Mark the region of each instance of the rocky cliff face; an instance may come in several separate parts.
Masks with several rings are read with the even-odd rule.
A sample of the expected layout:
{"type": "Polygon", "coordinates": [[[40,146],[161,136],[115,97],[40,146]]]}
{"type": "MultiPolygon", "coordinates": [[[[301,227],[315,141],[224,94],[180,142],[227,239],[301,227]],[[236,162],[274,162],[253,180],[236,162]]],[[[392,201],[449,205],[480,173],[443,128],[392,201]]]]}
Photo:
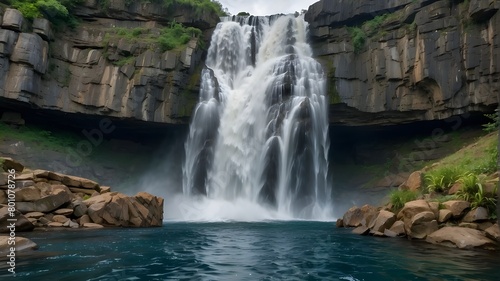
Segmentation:
{"type": "Polygon", "coordinates": [[[322,0],[312,5],[306,14],[306,19],[309,23],[315,53],[328,73],[331,123],[355,125],[406,123],[421,120],[435,120],[473,111],[487,111],[497,104],[500,91],[500,21],[500,0],[406,0],[384,1],[352,0],[322,0]]]}
{"type": "Polygon", "coordinates": [[[41,108],[73,113],[124,118],[163,123],[186,123],[197,100],[199,76],[203,50],[201,40],[206,42],[219,19],[214,13],[194,16],[195,12],[182,6],[167,10],[160,4],[136,2],[126,5],[124,0],[112,0],[104,11],[97,0],[88,0],[75,10],[77,16],[81,21],[74,30],[67,29],[54,33],[49,22],[44,19],[35,19],[32,23],[24,20],[20,12],[13,9],[0,9],[0,99],[2,103],[15,101],[17,105],[28,104],[41,108]],[[192,38],[186,45],[165,51],[150,41],[161,33],[164,26],[168,26],[173,22],[202,29],[204,33],[198,38],[192,38]]]}

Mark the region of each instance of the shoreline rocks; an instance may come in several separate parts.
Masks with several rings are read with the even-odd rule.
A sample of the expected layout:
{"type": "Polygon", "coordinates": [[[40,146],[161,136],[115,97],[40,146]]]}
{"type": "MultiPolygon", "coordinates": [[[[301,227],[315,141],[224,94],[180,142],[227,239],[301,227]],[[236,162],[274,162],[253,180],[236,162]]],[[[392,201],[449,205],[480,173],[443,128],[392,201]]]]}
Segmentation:
{"type": "Polygon", "coordinates": [[[475,208],[471,210],[469,202],[458,200],[452,200],[445,202],[441,205],[437,202],[431,202],[424,200],[415,200],[406,203],[397,215],[386,208],[365,205],[361,207],[352,207],[345,213],[342,219],[337,220],[337,227],[355,227],[351,232],[355,234],[383,237],[406,237],[410,239],[416,239],[425,241],[429,243],[462,249],[475,249],[500,250],[500,228],[498,222],[494,224],[487,219],[487,210],[481,207],[475,208]]]}
{"type": "Polygon", "coordinates": [[[28,170],[21,164],[9,158],[0,158],[3,169],[0,175],[0,233],[7,233],[7,219],[11,218],[8,204],[8,197],[6,192],[8,188],[8,170],[15,169],[15,209],[14,216],[17,220],[16,225],[16,232],[31,231],[37,228],[63,227],[70,228],[97,228],[97,224],[106,227],[158,227],[162,225],[163,217],[163,198],[154,196],[145,192],[140,192],[133,196],[128,196],[122,193],[114,192],[108,187],[102,187],[96,182],[88,179],[42,170],[28,170]]]}

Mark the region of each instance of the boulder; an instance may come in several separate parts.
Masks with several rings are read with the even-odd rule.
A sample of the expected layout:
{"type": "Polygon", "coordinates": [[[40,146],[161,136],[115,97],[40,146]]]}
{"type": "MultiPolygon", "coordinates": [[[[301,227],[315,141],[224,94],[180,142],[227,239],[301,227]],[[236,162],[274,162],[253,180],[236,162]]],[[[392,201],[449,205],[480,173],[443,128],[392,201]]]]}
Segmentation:
{"type": "Polygon", "coordinates": [[[482,207],[478,207],[468,212],[462,220],[464,222],[478,222],[488,220],[489,217],[487,208],[482,207]]]}
{"type": "Polygon", "coordinates": [[[24,215],[27,218],[33,218],[38,219],[44,216],[46,214],[39,212],[31,212],[24,215]]]}
{"type": "Polygon", "coordinates": [[[59,222],[49,222],[47,225],[47,226],[52,227],[63,227],[63,223],[59,222]]]}
{"type": "Polygon", "coordinates": [[[457,181],[457,183],[456,181],[448,191],[449,196],[450,195],[453,195],[457,193],[458,191],[462,189],[463,184],[461,182],[457,181]]]}
{"type": "Polygon", "coordinates": [[[419,190],[422,184],[422,174],[420,171],[416,171],[412,173],[404,183],[400,185],[399,189],[404,190],[408,190],[415,191],[419,190]]]}
{"type": "Polygon", "coordinates": [[[58,222],[63,224],[69,220],[70,219],[65,216],[61,215],[55,215],[52,219],[53,222],[58,222]]]}
{"type": "Polygon", "coordinates": [[[56,215],[71,216],[69,215],[73,214],[73,209],[65,208],[61,208],[63,209],[59,209],[53,212],[56,215]]]}
{"type": "Polygon", "coordinates": [[[7,172],[12,169],[14,169],[16,173],[20,173],[24,170],[24,166],[20,163],[16,161],[11,158],[4,157],[0,157],[2,161],[2,167],[5,172],[7,172]]]}
{"type": "Polygon", "coordinates": [[[103,228],[103,226],[99,224],[95,223],[84,223],[83,226],[85,228],[93,228],[91,229],[103,228]]]}
{"type": "MultiPolygon", "coordinates": [[[[29,239],[24,237],[16,236],[15,239],[15,245],[16,253],[22,252],[26,252],[38,249],[38,245],[29,239]]],[[[9,242],[9,236],[0,236],[0,254],[3,258],[4,257],[9,253],[10,249],[12,246],[9,242]]]]}
{"type": "Polygon", "coordinates": [[[92,204],[88,207],[88,211],[87,212],[92,221],[99,224],[103,222],[103,215],[106,204],[105,202],[100,202],[92,204]]]}
{"type": "MultiPolygon", "coordinates": [[[[343,218],[344,226],[349,227],[357,227],[361,225],[369,226],[369,222],[366,217],[368,214],[372,214],[376,212],[376,208],[372,206],[366,205],[365,204],[362,208],[357,207],[353,207],[351,208],[344,214],[343,218]],[[364,224],[361,223],[364,222],[364,224]]],[[[147,199],[140,199],[144,201],[144,203],[148,204],[149,200],[147,199]]]]}
{"type": "Polygon", "coordinates": [[[427,211],[432,212],[432,210],[426,200],[416,200],[405,203],[405,204],[403,208],[398,214],[397,218],[400,219],[405,218],[410,219],[418,213],[427,212],[427,211]]]}
{"type": "Polygon", "coordinates": [[[83,203],[79,203],[81,204],[76,204],[73,208],[73,215],[78,218],[79,217],[81,217],[86,214],[88,209],[86,205],[83,203]]]}
{"type": "Polygon", "coordinates": [[[389,230],[397,234],[397,236],[405,236],[406,234],[405,228],[404,226],[404,222],[402,221],[396,221],[391,227],[389,230]]]}
{"type": "Polygon", "coordinates": [[[378,213],[378,215],[374,221],[374,226],[371,228],[373,231],[382,232],[386,229],[388,229],[393,225],[396,220],[396,215],[393,213],[388,211],[382,210],[378,213]]]}
{"type": "Polygon", "coordinates": [[[338,219],[337,219],[336,223],[336,227],[340,228],[343,227],[344,227],[343,221],[344,220],[340,218],[338,219]]]}
{"type": "Polygon", "coordinates": [[[488,237],[498,242],[500,242],[500,228],[498,224],[496,224],[486,229],[485,232],[488,237]]]}
{"type": "Polygon", "coordinates": [[[419,239],[424,239],[428,234],[432,233],[438,229],[438,224],[435,217],[434,213],[429,211],[416,214],[411,220],[405,220],[405,229],[408,236],[419,239]]]}
{"type": "Polygon", "coordinates": [[[370,229],[368,227],[364,226],[360,226],[353,229],[352,233],[360,235],[367,235],[370,231],[370,229]]]}
{"type": "Polygon", "coordinates": [[[84,215],[78,219],[79,224],[82,226],[86,223],[91,223],[92,221],[88,215],[84,215]]]}
{"type": "Polygon", "coordinates": [[[484,222],[478,223],[478,229],[484,231],[494,225],[492,224],[494,223],[492,223],[488,221],[484,222]]]}
{"type": "Polygon", "coordinates": [[[452,212],[450,210],[446,209],[441,209],[440,211],[439,209],[438,222],[440,223],[444,223],[448,221],[452,216],[452,212]]]}
{"type": "Polygon", "coordinates": [[[15,189],[16,195],[16,201],[19,202],[28,202],[35,201],[41,198],[41,193],[39,189],[34,186],[29,186],[31,187],[22,188],[18,189],[20,188],[15,189]]]}
{"type": "Polygon", "coordinates": [[[452,200],[443,203],[444,207],[452,212],[452,218],[457,219],[463,216],[466,211],[470,208],[470,203],[466,201],[460,200],[452,200]]]}
{"type": "Polygon", "coordinates": [[[59,189],[54,191],[52,195],[49,195],[33,202],[20,202],[16,204],[17,209],[22,213],[35,212],[42,212],[46,213],[51,212],[63,205],[70,202],[70,193],[63,189],[59,189]]]}
{"type": "Polygon", "coordinates": [[[497,246],[495,242],[486,237],[481,231],[473,229],[468,228],[456,227],[451,227],[447,226],[442,228],[427,236],[426,241],[435,244],[439,244],[450,247],[456,247],[462,249],[482,248],[489,249],[493,249],[497,246]]]}
{"type": "Polygon", "coordinates": [[[10,231],[11,230],[6,227],[10,226],[12,222],[7,220],[10,219],[16,219],[15,224],[15,232],[30,231],[34,230],[34,225],[23,215],[18,211],[17,210],[13,213],[9,212],[8,207],[3,207],[1,208],[0,209],[0,233],[9,233],[10,231]],[[11,214],[15,214],[12,217],[11,214]]]}

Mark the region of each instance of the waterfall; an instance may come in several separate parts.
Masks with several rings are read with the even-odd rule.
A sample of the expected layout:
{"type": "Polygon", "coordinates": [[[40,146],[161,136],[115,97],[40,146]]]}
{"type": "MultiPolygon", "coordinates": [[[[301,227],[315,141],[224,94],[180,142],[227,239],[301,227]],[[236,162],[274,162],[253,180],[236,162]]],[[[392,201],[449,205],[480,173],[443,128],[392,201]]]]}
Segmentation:
{"type": "MultiPolygon", "coordinates": [[[[327,159],[329,146],[325,78],[321,65],[312,58],[312,51],[306,40],[308,27],[303,17],[283,16],[266,17],[231,17],[218,24],[212,37],[202,78],[199,100],[194,112],[187,141],[185,145],[186,157],[183,167],[183,192],[186,198],[196,198],[226,204],[237,202],[241,206],[254,206],[271,214],[270,218],[284,217],[288,218],[319,219],[331,216],[331,190],[327,183],[328,164],[327,159]]],[[[204,207],[200,212],[211,212],[204,207]]],[[[210,203],[211,208],[218,203],[210,203]]]]}

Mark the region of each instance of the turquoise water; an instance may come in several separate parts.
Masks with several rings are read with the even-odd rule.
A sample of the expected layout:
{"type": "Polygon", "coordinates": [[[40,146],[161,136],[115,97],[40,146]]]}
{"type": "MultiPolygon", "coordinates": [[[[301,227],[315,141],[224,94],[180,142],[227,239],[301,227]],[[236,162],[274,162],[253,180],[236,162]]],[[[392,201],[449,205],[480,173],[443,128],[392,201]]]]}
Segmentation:
{"type": "Polygon", "coordinates": [[[456,250],[397,238],[378,238],[353,235],[346,229],[338,229],[330,222],[193,223],[167,222],[163,227],[148,229],[120,229],[57,231],[26,234],[41,247],[34,257],[18,257],[16,279],[7,274],[7,268],[1,265],[0,280],[208,280],[498,280],[498,252],[456,250]]]}

